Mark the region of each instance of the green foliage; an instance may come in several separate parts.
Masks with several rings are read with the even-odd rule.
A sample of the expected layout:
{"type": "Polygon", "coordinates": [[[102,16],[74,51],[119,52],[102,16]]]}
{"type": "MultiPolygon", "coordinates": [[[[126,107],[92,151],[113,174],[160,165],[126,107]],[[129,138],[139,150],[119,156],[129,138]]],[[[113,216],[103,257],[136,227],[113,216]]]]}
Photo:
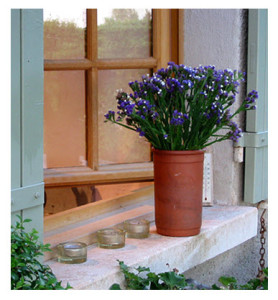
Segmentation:
{"type": "Polygon", "coordinates": [[[86,56],[85,49],[85,29],[79,27],[73,22],[65,22],[56,19],[52,20],[48,20],[44,21],[44,55],[45,59],[59,59],[78,58],[82,58],[86,56]]]}
{"type": "Polygon", "coordinates": [[[233,277],[227,277],[223,276],[219,278],[219,282],[223,285],[220,287],[215,284],[212,287],[212,289],[217,290],[223,289],[234,290],[256,290],[260,289],[263,290],[267,290],[268,288],[268,268],[263,269],[264,275],[262,279],[256,278],[249,280],[246,284],[242,285],[238,285],[237,280],[233,277]]]}
{"type": "MultiPolygon", "coordinates": [[[[151,269],[144,267],[139,267],[135,269],[136,273],[131,272],[128,267],[123,261],[119,261],[120,268],[123,273],[125,277],[126,285],[126,289],[131,290],[176,290],[183,289],[187,284],[185,278],[182,274],[178,274],[174,271],[166,272],[157,274],[149,271],[151,269]],[[145,272],[149,272],[144,276],[141,274],[145,272]]],[[[112,290],[117,290],[121,289],[119,284],[114,284],[109,288],[112,290]]]]}
{"type": "MultiPolygon", "coordinates": [[[[264,274],[263,279],[254,278],[249,281],[244,285],[238,285],[237,280],[233,277],[227,277],[223,276],[219,278],[219,282],[223,285],[219,287],[215,284],[210,288],[195,283],[191,280],[186,279],[183,274],[178,274],[177,270],[156,274],[157,273],[150,272],[150,268],[146,267],[140,267],[135,268],[135,273],[130,271],[128,266],[124,264],[124,262],[118,260],[120,268],[125,278],[125,289],[130,290],[176,290],[199,289],[206,289],[221,290],[225,289],[232,290],[259,290],[257,289],[268,290],[268,268],[264,269],[264,274]],[[141,274],[145,272],[145,275],[141,274]],[[189,282],[193,282],[193,283],[189,284],[189,282]]],[[[110,290],[120,290],[122,289],[119,284],[115,283],[110,287],[110,290]]]]}
{"type": "Polygon", "coordinates": [[[147,10],[144,18],[140,19],[135,9],[113,9],[111,18],[106,18],[105,23],[98,26],[98,54],[99,58],[133,58],[146,57],[150,56],[150,43],[151,21],[151,15],[147,10]]]}
{"type": "MultiPolygon", "coordinates": [[[[98,58],[125,58],[146,57],[150,56],[150,47],[151,17],[150,12],[146,11],[144,18],[140,19],[135,9],[113,9],[111,18],[106,18],[103,24],[98,25],[98,58]]],[[[80,27],[72,21],[62,21],[58,19],[49,19],[44,21],[44,55],[46,59],[55,59],[82,58],[86,57],[86,28],[80,27]]]]}
{"type": "Polygon", "coordinates": [[[18,215],[19,220],[15,226],[11,226],[11,290],[62,290],[71,288],[69,284],[64,289],[55,276],[49,266],[41,264],[38,257],[43,256],[43,252],[50,251],[49,244],[44,245],[38,241],[38,232],[34,229],[29,233],[25,232],[24,223],[32,221],[29,219],[21,220],[23,219],[18,215]]]}

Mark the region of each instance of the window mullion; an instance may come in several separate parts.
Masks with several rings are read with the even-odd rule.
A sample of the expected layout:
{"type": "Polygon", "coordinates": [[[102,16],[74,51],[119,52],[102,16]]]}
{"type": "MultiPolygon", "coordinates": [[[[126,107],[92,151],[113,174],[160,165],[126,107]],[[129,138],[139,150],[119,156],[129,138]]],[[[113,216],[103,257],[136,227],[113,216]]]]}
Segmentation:
{"type": "Polygon", "coordinates": [[[92,61],[92,68],[86,71],[87,89],[86,101],[87,105],[87,156],[88,166],[96,171],[98,168],[98,70],[96,66],[97,56],[97,16],[97,9],[87,9],[87,50],[87,59],[92,61]]]}

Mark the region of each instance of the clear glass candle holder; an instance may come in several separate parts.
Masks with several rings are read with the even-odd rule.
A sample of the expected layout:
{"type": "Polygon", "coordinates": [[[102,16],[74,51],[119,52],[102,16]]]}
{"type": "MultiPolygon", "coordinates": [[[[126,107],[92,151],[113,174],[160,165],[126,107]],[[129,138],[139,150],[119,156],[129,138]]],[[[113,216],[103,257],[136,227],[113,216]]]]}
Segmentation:
{"type": "Polygon", "coordinates": [[[97,236],[98,246],[101,248],[110,249],[114,249],[121,248],[125,246],[125,231],[120,229],[114,228],[107,228],[105,229],[100,230],[97,232],[97,236]]]}
{"type": "Polygon", "coordinates": [[[130,238],[140,239],[147,238],[149,235],[150,222],[148,220],[142,219],[140,220],[126,220],[124,223],[124,229],[125,229],[127,233],[127,237],[130,238]]]}
{"type": "Polygon", "coordinates": [[[58,262],[68,264],[76,264],[85,262],[87,259],[87,246],[85,243],[77,242],[65,242],[67,243],[62,243],[57,246],[58,257],[58,262]]]}

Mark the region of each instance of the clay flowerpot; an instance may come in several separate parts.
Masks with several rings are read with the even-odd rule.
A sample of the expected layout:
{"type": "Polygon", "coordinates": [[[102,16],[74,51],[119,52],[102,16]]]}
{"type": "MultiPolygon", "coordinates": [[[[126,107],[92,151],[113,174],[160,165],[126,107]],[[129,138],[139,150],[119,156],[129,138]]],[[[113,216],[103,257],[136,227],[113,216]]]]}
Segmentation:
{"type": "Polygon", "coordinates": [[[153,149],[154,173],[155,197],[155,221],[158,234],[169,236],[191,236],[199,234],[202,221],[202,199],[203,177],[203,169],[204,151],[200,150],[188,151],[170,151],[153,149]]]}

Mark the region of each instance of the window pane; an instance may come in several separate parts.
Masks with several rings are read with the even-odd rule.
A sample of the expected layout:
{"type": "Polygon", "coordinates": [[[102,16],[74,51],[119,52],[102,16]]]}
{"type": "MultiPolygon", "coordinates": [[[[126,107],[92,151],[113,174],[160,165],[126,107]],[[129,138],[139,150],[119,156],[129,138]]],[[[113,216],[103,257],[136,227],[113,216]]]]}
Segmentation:
{"type": "Polygon", "coordinates": [[[144,137],[139,137],[139,134],[123,127],[108,122],[104,124],[104,115],[110,110],[118,111],[117,107],[117,103],[115,98],[117,89],[123,89],[124,91],[131,92],[130,88],[128,86],[128,82],[140,79],[142,75],[148,73],[148,70],[104,70],[99,72],[98,76],[99,80],[98,92],[99,102],[99,114],[98,118],[99,126],[99,164],[123,163],[142,162],[150,161],[150,145],[144,137]]]}
{"type": "Polygon", "coordinates": [[[85,105],[85,71],[46,71],[44,80],[45,84],[44,89],[44,168],[79,166],[86,165],[86,128],[85,105]]]}
{"type": "Polygon", "coordinates": [[[44,59],[68,59],[85,58],[85,39],[86,17],[86,10],[71,10],[67,9],[57,10],[50,10],[44,9],[44,59]]]}
{"type": "Polygon", "coordinates": [[[151,56],[151,9],[98,9],[98,58],[143,58],[151,56]]]}
{"type": "Polygon", "coordinates": [[[134,183],[119,184],[101,185],[86,185],[70,187],[63,187],[47,188],[45,189],[46,195],[46,202],[44,210],[44,215],[49,215],[53,214],[97,201],[106,200],[130,194],[144,187],[148,186],[153,185],[153,182],[136,182],[134,183]]]}

